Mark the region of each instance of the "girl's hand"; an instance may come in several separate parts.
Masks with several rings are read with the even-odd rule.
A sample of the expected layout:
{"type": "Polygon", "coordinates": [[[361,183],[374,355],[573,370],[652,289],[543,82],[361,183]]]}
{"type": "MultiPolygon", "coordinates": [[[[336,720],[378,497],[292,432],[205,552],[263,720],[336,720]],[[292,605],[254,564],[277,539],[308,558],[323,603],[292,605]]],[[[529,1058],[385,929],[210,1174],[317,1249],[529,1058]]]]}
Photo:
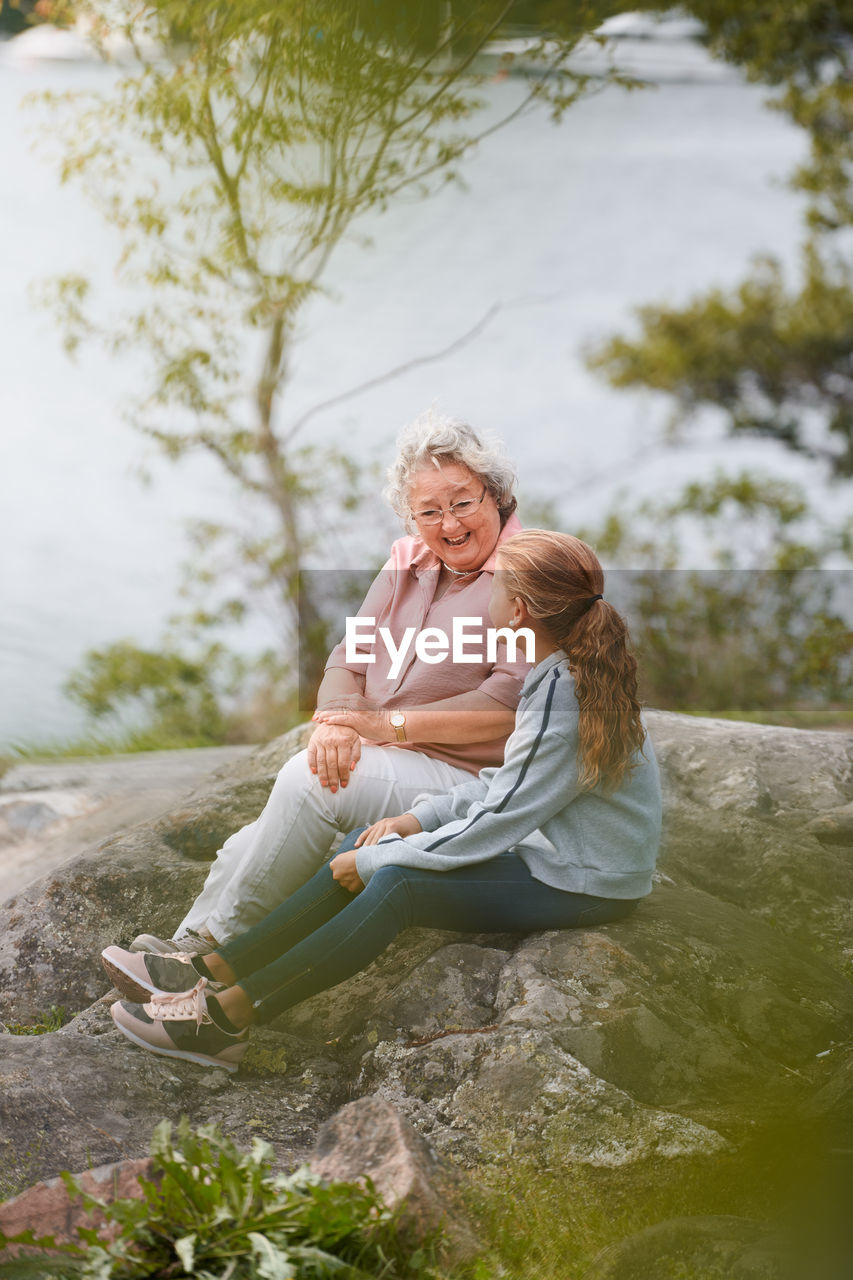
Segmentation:
{"type": "Polygon", "coordinates": [[[395,737],[388,718],[388,712],[360,694],[352,694],[336,699],[334,704],[314,713],[313,720],[320,725],[335,726],[347,729],[369,740],[386,742],[395,737]]]}
{"type": "Polygon", "coordinates": [[[396,834],[405,837],[421,831],[422,827],[416,818],[411,813],[407,812],[399,816],[381,819],[364,830],[355,842],[355,847],[374,845],[384,836],[396,834]]]}
{"type": "Polygon", "coordinates": [[[331,792],[335,793],[339,787],[345,788],[361,754],[361,742],[357,731],[340,726],[318,725],[309,742],[307,750],[309,769],[318,776],[322,787],[328,786],[331,792]]]}
{"type": "Polygon", "coordinates": [[[338,854],[329,863],[334,879],[350,892],[356,894],[364,889],[364,885],[357,871],[355,850],[351,849],[338,854]]]}

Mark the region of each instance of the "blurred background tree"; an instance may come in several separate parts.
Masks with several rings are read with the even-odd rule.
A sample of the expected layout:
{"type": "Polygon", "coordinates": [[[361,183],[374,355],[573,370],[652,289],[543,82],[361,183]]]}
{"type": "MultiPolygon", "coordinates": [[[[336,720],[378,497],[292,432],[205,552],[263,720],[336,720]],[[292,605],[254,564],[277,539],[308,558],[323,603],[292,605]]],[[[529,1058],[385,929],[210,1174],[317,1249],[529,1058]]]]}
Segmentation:
{"type": "Polygon", "coordinates": [[[713,52],[741,65],[751,79],[780,89],[771,104],[808,133],[810,155],[791,177],[791,186],[807,195],[805,239],[799,280],[786,281],[783,266],[773,257],[759,258],[743,283],[732,291],[711,290],[682,306],[648,305],[638,310],[639,336],[617,336],[590,352],[589,363],[618,388],[649,388],[674,397],[674,425],[687,425],[700,407],[721,409],[730,433],[763,436],[825,463],[830,473],[845,480],[853,476],[853,123],[853,2],[827,3],[822,0],[742,6],[723,0],[693,0],[688,8],[706,24],[706,39],[713,52]]]}
{"type": "Polygon", "coordinates": [[[824,566],[853,552],[853,517],[840,527],[812,510],[802,486],[768,476],[745,473],[728,476],[719,471],[707,482],[690,482],[671,502],[631,502],[627,493],[600,525],[580,532],[608,563],[621,566],[608,574],[608,594],[629,616],[633,643],[639,655],[642,697],[653,706],[699,713],[818,724],[849,712],[849,693],[853,679],[853,627],[850,594],[843,589],[850,570],[833,573],[824,566]],[[698,548],[710,568],[694,569],[698,548]]]}
{"type": "MultiPolygon", "coordinates": [[[[680,306],[650,304],[639,308],[637,336],[616,335],[588,352],[588,364],[617,388],[660,390],[673,398],[672,436],[696,422],[699,409],[719,410],[731,435],[764,437],[820,463],[835,483],[848,483],[853,472],[853,4],[816,1],[740,6],[725,0],[692,0],[689,10],[703,21],[710,50],[744,68],[750,79],[780,89],[770,103],[808,133],[809,157],[791,177],[791,185],[808,197],[799,279],[789,281],[778,259],[757,257],[747,278],[733,290],[712,289],[680,306]]],[[[635,632],[651,702],[680,709],[732,710],[796,718],[794,704],[808,699],[819,719],[834,700],[849,720],[853,649],[850,524],[832,529],[809,516],[804,494],[754,475],[690,485],[676,501],[652,511],[647,503],[604,521],[599,533],[601,550],[621,564],[642,558],[672,572],[640,574],[632,583],[635,632]],[[742,560],[744,547],[753,547],[748,570],[702,573],[674,570],[686,560],[674,532],[688,513],[703,523],[704,546],[722,567],[742,560]],[[762,526],[773,535],[762,544],[762,526]]]]}
{"type": "MultiPolygon", "coordinates": [[[[280,655],[299,651],[303,706],[312,700],[330,644],[329,622],[304,571],[322,564],[330,533],[376,486],[376,475],[349,445],[312,435],[311,420],[329,401],[299,414],[287,414],[286,389],[305,302],[331,287],[330,260],[343,239],[361,235],[360,219],[404,197],[423,197],[457,178],[461,162],[481,139],[538,104],[555,120],[594,83],[565,64],[576,43],[618,5],[592,2],[572,7],[490,0],[395,4],[374,0],[342,5],[331,0],[135,0],[74,0],[69,9],[105,51],[121,38],[134,53],[135,63],[105,95],[51,97],[64,181],[77,181],[122,239],[118,275],[129,290],[143,289],[146,303],[100,319],[88,278],[74,273],[48,282],[41,295],[60,320],[68,352],[89,339],[101,342],[109,354],[144,353],[149,365],[148,394],[129,410],[130,421],[174,461],[198,451],[212,457],[236,486],[235,516],[194,525],[180,623],[200,654],[204,632],[220,636],[258,608],[274,619],[280,655]],[[508,115],[496,120],[479,91],[496,69],[477,58],[510,21],[540,12],[549,18],[529,54],[536,68],[508,115]]],[[[405,368],[444,353],[415,353],[405,368]]]]}
{"type": "MultiPolygon", "coordinates": [[[[522,28],[535,37],[525,56],[537,68],[511,117],[540,103],[557,119],[581,95],[603,84],[571,70],[565,58],[607,18],[629,10],[660,11],[651,3],[460,0],[420,3],[241,0],[225,9],[209,0],[117,0],[109,4],[78,0],[73,12],[88,15],[95,41],[126,37],[139,60],[107,100],[56,102],[65,178],[79,180],[123,239],[119,274],[130,285],[153,286],[161,301],[97,324],[87,279],[72,274],[46,291],[60,315],[68,348],[96,337],[113,353],[144,350],[150,361],[150,394],[131,410],[131,421],[174,460],[196,450],[213,457],[237,486],[239,516],[195,526],[186,586],[188,634],[221,633],[259,605],[276,615],[283,653],[300,637],[309,700],[329,644],[328,618],[302,572],[321,563],[323,541],[340,517],[351,518],[376,479],[339,441],[314,439],[308,428],[323,404],[300,414],[286,413],[286,388],[304,303],[331,286],[330,261],[341,240],[359,233],[359,218],[409,194],[425,195],[454,178],[476,141],[508,121],[481,115],[486,77],[479,56],[495,37],[522,28]]],[[[779,262],[761,258],[743,285],[727,294],[716,289],[679,307],[641,308],[639,338],[615,337],[589,354],[589,362],[619,388],[652,388],[672,395],[679,426],[703,406],[723,410],[728,431],[763,435],[817,459],[839,479],[853,474],[849,229],[852,6],[807,0],[794,9],[779,0],[745,7],[728,0],[694,0],[678,9],[702,20],[709,50],[779,91],[775,105],[809,133],[812,154],[791,180],[809,199],[802,279],[790,285],[779,262]]],[[[737,663],[718,664],[716,692],[701,697],[687,676],[675,678],[674,644],[695,650],[702,625],[719,639],[723,596],[702,600],[698,575],[696,608],[686,608],[650,690],[661,705],[759,706],[758,684],[733,675],[737,663]]],[[[719,501],[725,485],[742,521],[770,518],[774,504],[759,478],[739,479],[691,489],[693,512],[719,501]],[[748,482],[763,499],[743,498],[748,482]]],[[[824,696],[836,689],[848,635],[831,603],[791,581],[786,588],[825,619],[832,653],[823,648],[824,696]]],[[[622,511],[616,540],[612,522],[603,522],[601,551],[617,562],[639,547],[658,569],[671,552],[628,528],[622,511]]],[[[810,547],[804,540],[784,573],[813,574],[834,545],[836,561],[850,552],[841,532],[810,547]]],[[[765,682],[768,707],[815,687],[813,675],[765,682]]],[[[782,624],[785,618],[766,607],[741,610],[737,633],[782,624]]],[[[275,685],[289,679],[270,651],[265,669],[275,685]]],[[[764,568],[779,585],[784,567],[754,560],[751,572],[764,568]]],[[[733,614],[746,597],[728,594],[733,614]]],[[[649,509],[634,512],[639,531],[649,509]]]]}
{"type": "Polygon", "coordinates": [[[204,746],[272,738],[295,715],[290,681],[281,679],[281,656],[245,659],[215,641],[192,654],[169,648],[147,650],[127,640],[89,651],[65,684],[65,694],[86,712],[95,732],[85,745],[87,753],[119,742],[128,751],[204,746]]]}

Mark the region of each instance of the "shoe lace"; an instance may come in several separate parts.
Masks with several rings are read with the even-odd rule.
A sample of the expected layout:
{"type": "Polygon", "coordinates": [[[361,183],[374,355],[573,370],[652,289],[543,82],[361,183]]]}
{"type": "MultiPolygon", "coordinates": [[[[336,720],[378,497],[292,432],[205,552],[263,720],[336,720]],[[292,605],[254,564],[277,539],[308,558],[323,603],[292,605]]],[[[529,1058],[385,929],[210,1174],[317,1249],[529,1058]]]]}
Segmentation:
{"type": "Polygon", "coordinates": [[[208,984],[208,979],[202,976],[191,990],[177,993],[159,993],[143,1006],[147,1014],[152,1018],[171,1021],[176,1020],[186,1021],[195,1020],[197,1028],[214,1021],[208,1011],[205,990],[208,984]]]}
{"type": "Polygon", "coordinates": [[[206,947],[210,944],[215,944],[215,938],[205,930],[203,931],[195,930],[190,928],[181,933],[176,935],[172,940],[179,948],[183,945],[188,947],[202,945],[206,947]]]}

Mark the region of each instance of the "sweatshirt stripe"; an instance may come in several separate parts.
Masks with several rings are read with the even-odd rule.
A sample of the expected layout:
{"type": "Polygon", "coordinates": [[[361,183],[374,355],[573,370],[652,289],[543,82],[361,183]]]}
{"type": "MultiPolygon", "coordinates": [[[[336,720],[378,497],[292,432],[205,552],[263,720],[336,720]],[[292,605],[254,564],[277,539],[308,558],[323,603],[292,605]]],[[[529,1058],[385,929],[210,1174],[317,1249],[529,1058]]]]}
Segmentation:
{"type": "Polygon", "coordinates": [[[424,846],[424,852],[431,852],[439,848],[446,842],[458,839],[472,828],[480,818],[489,813],[499,813],[509,804],[513,796],[522,783],[534,759],[549,721],[556,683],[561,673],[559,667],[555,666],[552,671],[541,723],[535,739],[519,771],[518,776],[513,784],[494,808],[482,809],[474,816],[464,828],[443,837],[432,844],[424,846]]]}

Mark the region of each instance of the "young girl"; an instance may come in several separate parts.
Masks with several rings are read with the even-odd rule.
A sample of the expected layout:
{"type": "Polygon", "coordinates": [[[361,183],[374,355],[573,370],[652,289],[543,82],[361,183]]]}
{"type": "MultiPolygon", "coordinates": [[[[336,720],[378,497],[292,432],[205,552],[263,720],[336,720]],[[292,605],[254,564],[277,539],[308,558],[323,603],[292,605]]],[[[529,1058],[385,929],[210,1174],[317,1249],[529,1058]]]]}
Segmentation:
{"type": "MultiPolygon", "coordinates": [[[[486,769],[446,795],[419,798],[410,811],[349,834],[335,857],[258,925],[207,956],[160,956],[107,947],[101,956],[120,991],[142,1004],[121,1000],[112,1005],[112,1017],[127,1039],[158,1054],[237,1069],[247,1046],[250,1023],[270,1021],[292,1006],[364,969],[405,928],[414,926],[476,932],[533,931],[604,923],[625,917],[650,890],[660,831],[661,800],[657,767],[636,698],[636,669],[621,616],[603,599],[603,570],[591,549],[577,538],[554,532],[527,529],[502,543],[488,611],[495,627],[528,627],[535,636],[535,666],[527,676],[502,767],[486,769]]],[[[322,716],[325,721],[365,729],[360,719],[382,713],[343,711],[322,716]]]]}

